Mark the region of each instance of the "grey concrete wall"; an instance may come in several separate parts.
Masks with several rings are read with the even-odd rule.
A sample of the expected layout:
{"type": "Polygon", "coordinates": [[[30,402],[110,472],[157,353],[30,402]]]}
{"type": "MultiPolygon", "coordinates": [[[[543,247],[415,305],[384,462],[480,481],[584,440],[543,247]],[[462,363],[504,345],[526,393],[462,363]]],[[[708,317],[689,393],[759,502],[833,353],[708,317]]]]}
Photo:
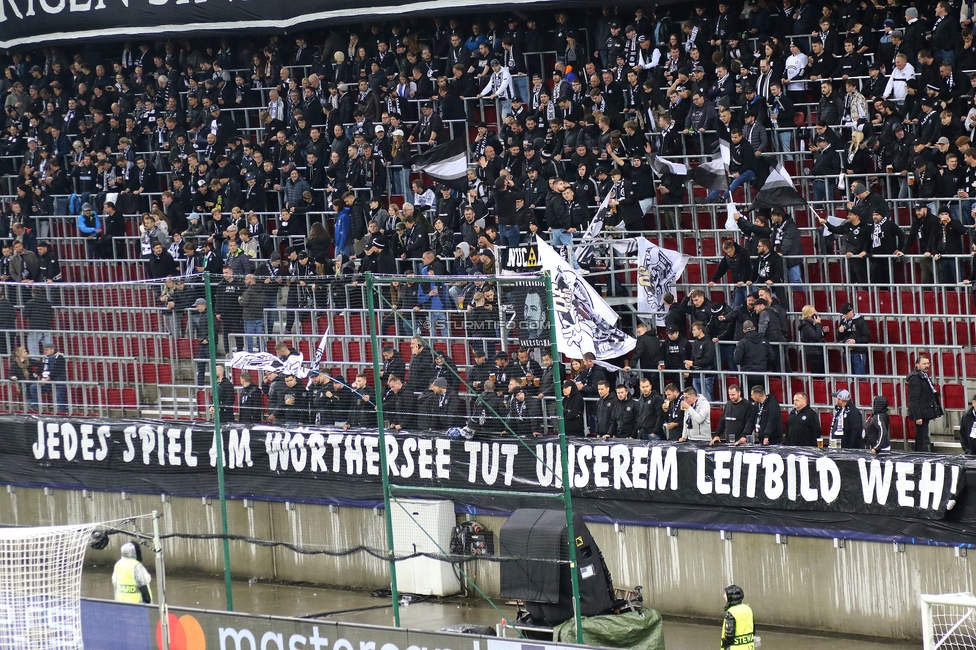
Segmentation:
{"type": "MultiPolygon", "coordinates": [[[[900,553],[890,544],[847,541],[844,548],[835,548],[831,539],[789,537],[786,544],[777,544],[774,536],[736,533],[727,541],[714,531],[681,530],[673,537],[663,528],[634,526],[590,525],[591,531],[601,547],[617,587],[644,586],[645,603],[666,614],[715,619],[722,606],[721,589],[732,581],[742,586],[760,624],[898,638],[920,638],[919,593],[976,592],[972,558],[957,558],[952,548],[906,545],[900,553]]],[[[142,495],[125,498],[120,493],[94,493],[85,498],[81,492],[19,488],[11,492],[0,487],[0,523],[10,525],[39,525],[111,520],[161,510],[163,533],[220,533],[220,510],[218,502],[142,495]]],[[[379,549],[387,547],[384,517],[372,509],[325,507],[262,502],[229,501],[228,516],[230,533],[336,551],[361,545],[379,549]]],[[[299,555],[283,548],[267,548],[241,542],[230,543],[234,577],[317,583],[371,589],[388,586],[386,562],[361,552],[343,556],[299,555]]],[[[223,566],[220,541],[173,539],[165,542],[168,571],[220,575],[223,566]]],[[[498,596],[498,563],[478,562],[467,565],[470,577],[490,596],[498,596]]],[[[110,565],[117,559],[118,540],[104,551],[89,550],[85,560],[91,565],[110,565]]],[[[505,519],[497,517],[477,517],[488,529],[498,532],[505,519]]]]}

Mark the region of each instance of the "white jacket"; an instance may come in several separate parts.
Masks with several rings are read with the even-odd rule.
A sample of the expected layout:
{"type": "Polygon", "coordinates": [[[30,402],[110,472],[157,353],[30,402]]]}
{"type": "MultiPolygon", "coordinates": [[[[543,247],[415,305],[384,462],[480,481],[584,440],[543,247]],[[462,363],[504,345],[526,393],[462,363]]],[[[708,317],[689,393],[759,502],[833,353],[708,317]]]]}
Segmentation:
{"type": "Polygon", "coordinates": [[[693,407],[682,411],[684,418],[682,433],[682,438],[699,441],[710,441],[712,437],[711,433],[710,416],[710,404],[703,396],[699,395],[693,407]]]}

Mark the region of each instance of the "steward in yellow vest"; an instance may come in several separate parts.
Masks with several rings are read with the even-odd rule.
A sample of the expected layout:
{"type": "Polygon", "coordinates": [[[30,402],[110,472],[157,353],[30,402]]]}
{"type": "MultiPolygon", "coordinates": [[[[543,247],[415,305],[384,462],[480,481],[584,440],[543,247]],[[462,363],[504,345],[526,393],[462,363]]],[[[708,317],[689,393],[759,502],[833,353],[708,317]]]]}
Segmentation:
{"type": "Polygon", "coordinates": [[[151,603],[152,595],[149,588],[150,576],[148,572],[138,559],[135,545],[131,542],[123,545],[121,549],[121,559],[115,564],[112,580],[115,600],[119,602],[132,603],[151,603]]]}
{"type": "Polygon", "coordinates": [[[733,648],[740,650],[755,650],[754,633],[754,621],[752,609],[747,605],[742,603],[744,596],[743,590],[738,585],[729,585],[724,591],[726,603],[721,642],[722,649],[733,648]]]}

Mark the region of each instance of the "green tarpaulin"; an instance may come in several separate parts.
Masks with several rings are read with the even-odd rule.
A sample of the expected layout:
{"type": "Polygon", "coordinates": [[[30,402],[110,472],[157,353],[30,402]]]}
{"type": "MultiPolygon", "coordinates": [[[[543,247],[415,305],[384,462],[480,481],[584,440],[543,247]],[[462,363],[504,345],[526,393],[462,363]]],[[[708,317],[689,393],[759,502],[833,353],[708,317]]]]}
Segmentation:
{"type": "MultiPolygon", "coordinates": [[[[664,650],[663,620],[659,612],[651,609],[642,609],[637,612],[629,612],[618,615],[608,615],[582,618],[583,632],[583,641],[584,645],[614,648],[627,648],[635,650],[664,650]]],[[[575,619],[571,619],[555,628],[553,634],[555,642],[576,643],[575,619]]]]}

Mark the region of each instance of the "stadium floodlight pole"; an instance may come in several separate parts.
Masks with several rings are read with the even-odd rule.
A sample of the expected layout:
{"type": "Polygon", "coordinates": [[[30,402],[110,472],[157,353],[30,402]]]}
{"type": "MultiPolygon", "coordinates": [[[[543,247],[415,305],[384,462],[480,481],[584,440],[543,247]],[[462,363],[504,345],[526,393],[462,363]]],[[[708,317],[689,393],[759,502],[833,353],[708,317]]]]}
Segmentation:
{"type": "Polygon", "coordinates": [[[381,354],[377,332],[378,326],[374,293],[375,287],[373,272],[366,272],[366,287],[368,311],[369,329],[372,352],[377,415],[378,440],[383,490],[383,495],[388,552],[393,615],[395,628],[400,626],[399,596],[398,592],[391,504],[391,489],[389,477],[382,397],[382,386],[380,358],[381,354]]]}
{"type": "Polygon", "coordinates": [[[207,317],[211,383],[214,430],[214,442],[216,449],[216,457],[219,501],[221,512],[221,523],[226,603],[227,611],[234,611],[232,590],[228,524],[224,470],[223,439],[220,418],[219,400],[218,393],[219,389],[216,373],[216,343],[212,289],[210,273],[204,272],[205,295],[207,306],[207,317]]]}
{"type": "Polygon", "coordinates": [[[153,541],[157,578],[158,603],[160,622],[160,644],[161,650],[170,650],[170,642],[169,615],[165,592],[166,588],[165,563],[160,533],[159,520],[161,516],[157,510],[152,510],[153,541]]]}
{"type": "MultiPolygon", "coordinates": [[[[567,523],[567,537],[570,565],[570,572],[577,643],[583,645],[582,619],[579,586],[579,574],[571,490],[571,476],[569,475],[568,448],[564,417],[561,373],[557,367],[553,373],[557,427],[560,445],[563,496],[567,523]]],[[[559,363],[558,338],[556,332],[556,314],[551,271],[546,271],[543,276],[548,304],[550,337],[554,362],[559,363]]]]}

